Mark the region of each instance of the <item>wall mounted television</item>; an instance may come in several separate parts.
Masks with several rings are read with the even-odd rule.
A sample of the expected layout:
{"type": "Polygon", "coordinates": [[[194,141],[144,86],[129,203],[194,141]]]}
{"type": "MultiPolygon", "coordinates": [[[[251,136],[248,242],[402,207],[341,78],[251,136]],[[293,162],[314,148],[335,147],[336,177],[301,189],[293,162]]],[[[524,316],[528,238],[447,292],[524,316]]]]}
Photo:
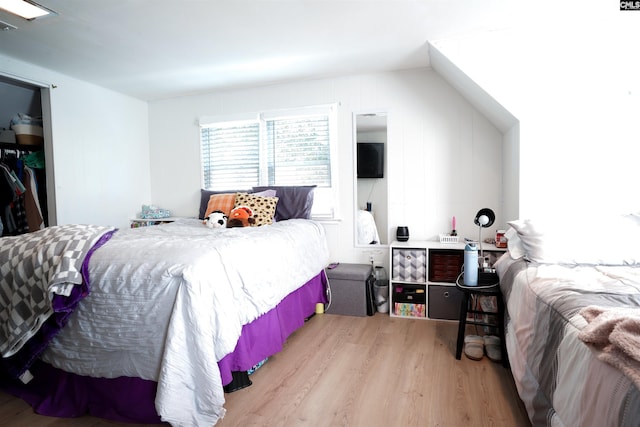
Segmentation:
{"type": "Polygon", "coordinates": [[[383,178],[384,164],[384,143],[357,143],[357,178],[383,178]]]}

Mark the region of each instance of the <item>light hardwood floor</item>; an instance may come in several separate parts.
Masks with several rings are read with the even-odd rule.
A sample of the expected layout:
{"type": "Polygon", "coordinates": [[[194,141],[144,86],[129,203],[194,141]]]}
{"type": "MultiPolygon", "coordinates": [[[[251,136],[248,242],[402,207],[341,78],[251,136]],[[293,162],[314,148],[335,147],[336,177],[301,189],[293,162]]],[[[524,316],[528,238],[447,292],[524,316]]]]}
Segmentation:
{"type": "MultiPolygon", "coordinates": [[[[275,355],[251,377],[254,385],[226,396],[227,415],[217,426],[435,426],[530,426],[523,407],[517,396],[510,371],[487,359],[472,361],[463,356],[459,361],[455,359],[456,322],[438,322],[392,318],[379,313],[371,317],[352,317],[326,314],[315,316],[289,338],[282,352],[275,355]]],[[[25,402],[0,393],[0,425],[34,427],[54,426],[95,427],[136,425],[110,422],[86,416],[76,419],[57,419],[35,415],[25,402]]]]}

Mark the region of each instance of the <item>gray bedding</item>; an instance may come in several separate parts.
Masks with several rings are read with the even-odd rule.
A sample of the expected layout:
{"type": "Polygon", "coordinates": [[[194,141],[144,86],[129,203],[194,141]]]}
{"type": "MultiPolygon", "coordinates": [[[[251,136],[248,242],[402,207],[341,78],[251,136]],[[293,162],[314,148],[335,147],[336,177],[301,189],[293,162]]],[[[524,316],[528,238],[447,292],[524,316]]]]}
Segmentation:
{"type": "Polygon", "coordinates": [[[603,359],[601,349],[588,345],[579,338],[579,332],[587,326],[587,322],[580,312],[586,306],[611,307],[640,307],[640,268],[632,266],[604,266],[541,264],[527,262],[523,259],[515,260],[506,254],[497,263],[508,316],[506,341],[510,363],[517,388],[534,426],[638,426],[640,422],[640,392],[632,378],[603,359]]]}

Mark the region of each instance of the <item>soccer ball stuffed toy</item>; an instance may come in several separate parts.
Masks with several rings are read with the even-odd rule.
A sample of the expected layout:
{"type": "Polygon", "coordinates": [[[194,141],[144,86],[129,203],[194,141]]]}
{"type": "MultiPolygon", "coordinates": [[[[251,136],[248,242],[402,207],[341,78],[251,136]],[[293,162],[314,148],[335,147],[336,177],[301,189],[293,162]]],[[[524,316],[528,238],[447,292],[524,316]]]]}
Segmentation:
{"type": "Polygon", "coordinates": [[[212,228],[227,228],[227,222],[228,218],[221,210],[217,210],[212,212],[205,218],[204,223],[207,227],[212,228]]]}
{"type": "Polygon", "coordinates": [[[253,216],[253,211],[249,207],[245,206],[239,206],[231,210],[227,223],[227,228],[240,227],[246,227],[251,226],[255,224],[255,219],[253,216]]]}

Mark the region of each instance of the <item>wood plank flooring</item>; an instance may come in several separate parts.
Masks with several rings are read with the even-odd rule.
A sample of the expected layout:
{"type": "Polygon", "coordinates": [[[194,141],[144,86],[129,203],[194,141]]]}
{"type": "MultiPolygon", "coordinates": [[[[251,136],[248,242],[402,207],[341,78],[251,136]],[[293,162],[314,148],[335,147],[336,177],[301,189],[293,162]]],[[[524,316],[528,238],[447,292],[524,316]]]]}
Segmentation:
{"type": "MultiPolygon", "coordinates": [[[[221,427],[254,426],[425,426],[431,427],[466,426],[530,426],[523,406],[519,399],[509,370],[487,359],[472,361],[463,356],[459,361],[455,359],[456,322],[439,322],[392,318],[379,313],[371,317],[352,317],[326,314],[315,316],[289,338],[283,351],[270,358],[266,364],[250,377],[254,385],[226,396],[227,415],[216,425],[221,427]]],[[[80,427],[137,426],[133,424],[121,424],[86,416],[75,419],[59,419],[35,415],[26,403],[0,392],[0,425],[33,427],[64,426],[80,427]]]]}

